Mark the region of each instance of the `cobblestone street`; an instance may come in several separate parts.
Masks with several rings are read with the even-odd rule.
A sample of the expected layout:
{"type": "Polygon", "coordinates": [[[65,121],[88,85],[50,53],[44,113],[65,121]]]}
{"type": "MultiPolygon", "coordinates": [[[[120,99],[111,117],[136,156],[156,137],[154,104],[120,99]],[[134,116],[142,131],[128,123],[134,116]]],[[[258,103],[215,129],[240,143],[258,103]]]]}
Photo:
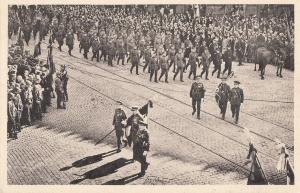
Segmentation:
{"type": "MultiPolygon", "coordinates": [[[[260,80],[258,73],[253,71],[254,65],[246,63],[242,66],[238,66],[235,62],[233,68],[236,76],[227,82],[231,85],[236,78],[242,82],[241,86],[244,90],[246,100],[242,106],[239,125],[233,124],[229,107],[225,122],[220,119],[219,110],[214,98],[214,92],[220,80],[211,76],[209,81],[203,81],[207,91],[204,104],[202,104],[201,121],[191,115],[189,92],[192,81],[184,74],[184,83],[170,80],[168,84],[160,82],[159,84],[149,82],[147,73],[142,73],[138,76],[129,73],[130,65],[109,67],[107,63],[90,61],[91,52],[87,61],[78,51],[78,44],[74,45],[73,57],[68,56],[65,45],[63,48],[64,52],[59,52],[54,43],[53,56],[57,69],[62,63],[67,66],[70,79],[68,86],[69,94],[69,100],[66,110],[56,109],[55,101],[41,122],[37,122],[34,126],[23,129],[17,140],[8,141],[8,184],[15,184],[246,184],[249,165],[244,165],[248,151],[248,142],[243,131],[246,128],[250,130],[252,139],[258,151],[258,156],[268,179],[273,184],[285,184],[285,179],[284,175],[277,174],[275,167],[278,159],[274,141],[275,136],[286,143],[290,151],[290,159],[293,165],[294,132],[293,117],[294,106],[293,99],[293,72],[284,70],[282,79],[275,76],[275,66],[267,66],[265,80],[260,80]],[[121,153],[115,153],[116,141],[114,133],[110,135],[98,146],[93,145],[111,130],[112,117],[115,107],[115,100],[121,101],[127,106],[135,105],[140,106],[144,105],[149,99],[155,103],[149,114],[150,142],[151,144],[149,158],[150,165],[145,176],[140,178],[136,174],[141,170],[138,162],[131,163],[127,160],[132,159],[132,150],[127,147],[123,149],[121,153]]],[[[47,58],[47,38],[42,45],[42,53],[41,58],[47,58]]],[[[129,109],[125,109],[127,116],[131,113],[129,109]]],[[[33,39],[30,46],[31,52],[33,51],[33,39]]]]}

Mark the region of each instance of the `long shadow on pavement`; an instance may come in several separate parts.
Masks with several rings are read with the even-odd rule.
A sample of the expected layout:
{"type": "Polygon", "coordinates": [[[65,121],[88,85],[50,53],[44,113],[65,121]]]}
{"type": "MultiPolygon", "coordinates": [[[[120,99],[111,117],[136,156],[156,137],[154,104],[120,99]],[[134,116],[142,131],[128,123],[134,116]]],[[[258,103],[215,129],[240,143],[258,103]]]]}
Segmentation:
{"type": "Polygon", "coordinates": [[[101,185],[124,185],[134,181],[140,178],[141,178],[141,177],[140,173],[137,173],[132,175],[116,180],[112,180],[104,183],[101,185]]]}
{"type": "Polygon", "coordinates": [[[99,167],[89,171],[81,175],[77,175],[80,176],[84,177],[83,178],[77,179],[70,182],[70,184],[77,184],[87,179],[94,179],[109,175],[114,173],[117,172],[118,169],[132,163],[132,160],[129,160],[124,158],[120,158],[118,159],[103,165],[99,167]]]}
{"type": "Polygon", "coordinates": [[[98,162],[102,160],[103,160],[103,158],[110,156],[117,153],[117,149],[116,149],[103,153],[91,156],[86,157],[81,159],[74,162],[73,162],[71,166],[67,166],[60,169],[59,171],[65,171],[71,169],[73,167],[77,167],[75,168],[81,167],[98,162]]]}

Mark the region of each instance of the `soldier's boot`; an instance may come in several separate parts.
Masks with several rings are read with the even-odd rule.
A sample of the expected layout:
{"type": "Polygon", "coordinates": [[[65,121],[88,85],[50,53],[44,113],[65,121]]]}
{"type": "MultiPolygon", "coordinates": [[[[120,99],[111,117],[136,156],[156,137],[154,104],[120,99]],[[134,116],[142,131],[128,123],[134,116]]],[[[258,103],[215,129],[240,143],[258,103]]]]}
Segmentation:
{"type": "Polygon", "coordinates": [[[192,112],[192,115],[194,115],[196,111],[195,108],[192,112]]]}
{"type": "Polygon", "coordinates": [[[222,120],[225,120],[225,113],[222,113],[222,120]]]}
{"type": "Polygon", "coordinates": [[[63,102],[63,107],[61,108],[66,109],[66,104],[67,103],[63,102]]]}
{"type": "Polygon", "coordinates": [[[201,120],[200,119],[200,115],[197,115],[197,119],[201,120]]]}
{"type": "Polygon", "coordinates": [[[66,103],[68,100],[68,94],[65,94],[66,99],[66,103]]]}

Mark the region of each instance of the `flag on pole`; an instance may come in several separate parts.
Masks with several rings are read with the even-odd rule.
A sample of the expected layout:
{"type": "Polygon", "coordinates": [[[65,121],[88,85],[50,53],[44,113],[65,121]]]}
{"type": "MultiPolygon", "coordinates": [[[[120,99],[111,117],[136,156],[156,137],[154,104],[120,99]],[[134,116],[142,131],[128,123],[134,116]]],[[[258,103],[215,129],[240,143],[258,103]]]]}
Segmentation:
{"type": "Polygon", "coordinates": [[[254,148],[250,155],[251,162],[251,166],[250,171],[248,178],[247,185],[267,185],[268,183],[268,182],[265,175],[260,163],[259,158],[258,160],[256,149],[254,148]]]}

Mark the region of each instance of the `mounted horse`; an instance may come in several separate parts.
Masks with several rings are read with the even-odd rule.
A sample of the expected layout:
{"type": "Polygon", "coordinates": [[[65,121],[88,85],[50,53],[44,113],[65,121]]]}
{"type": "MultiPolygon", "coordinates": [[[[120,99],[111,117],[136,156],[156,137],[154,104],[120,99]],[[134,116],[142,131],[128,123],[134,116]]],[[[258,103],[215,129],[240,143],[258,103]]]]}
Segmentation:
{"type": "Polygon", "coordinates": [[[276,66],[277,66],[277,71],[276,75],[280,77],[282,77],[282,68],[287,55],[286,56],[286,51],[282,48],[279,49],[278,53],[274,53],[276,52],[272,49],[271,49],[264,46],[256,49],[255,58],[255,66],[254,71],[256,71],[256,64],[260,65],[258,71],[261,71],[261,79],[264,79],[265,71],[267,64],[272,64],[276,66]]]}

